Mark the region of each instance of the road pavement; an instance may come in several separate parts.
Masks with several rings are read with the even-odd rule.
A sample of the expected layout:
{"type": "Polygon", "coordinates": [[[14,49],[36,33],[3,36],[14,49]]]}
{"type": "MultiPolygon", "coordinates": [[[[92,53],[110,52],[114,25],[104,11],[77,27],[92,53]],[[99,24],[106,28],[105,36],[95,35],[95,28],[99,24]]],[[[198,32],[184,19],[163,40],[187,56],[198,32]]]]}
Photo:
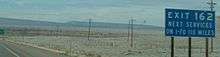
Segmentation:
{"type": "Polygon", "coordinates": [[[0,40],[0,57],[67,57],[69,56],[61,55],[57,53],[52,52],[41,49],[36,48],[32,47],[19,44],[11,43],[8,42],[3,40],[0,40]]]}

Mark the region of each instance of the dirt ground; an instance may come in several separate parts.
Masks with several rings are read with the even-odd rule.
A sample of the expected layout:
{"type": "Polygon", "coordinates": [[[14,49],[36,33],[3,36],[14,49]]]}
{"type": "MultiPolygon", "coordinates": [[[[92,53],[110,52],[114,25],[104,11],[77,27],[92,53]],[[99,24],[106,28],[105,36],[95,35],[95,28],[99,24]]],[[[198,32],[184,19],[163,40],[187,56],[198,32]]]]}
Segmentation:
{"type": "MultiPolygon", "coordinates": [[[[129,46],[131,45],[131,40],[126,37],[123,36],[119,37],[90,37],[90,40],[88,40],[88,37],[84,37],[64,36],[17,36],[8,36],[8,39],[13,41],[29,43],[35,45],[52,49],[63,51],[65,51],[66,55],[68,55],[74,57],[121,57],[170,57],[170,37],[165,37],[163,33],[165,32],[156,30],[143,31],[139,32],[139,30],[136,30],[134,36],[133,47],[129,46]]],[[[188,55],[188,38],[184,38],[176,37],[175,40],[175,56],[178,57],[187,57],[188,55]]],[[[192,56],[195,57],[203,57],[205,54],[205,38],[193,38],[192,41],[192,56]]],[[[220,56],[219,54],[220,50],[220,45],[218,45],[220,39],[218,38],[219,34],[215,35],[218,37],[214,38],[214,52],[210,52],[210,57],[215,57],[220,56]]]]}

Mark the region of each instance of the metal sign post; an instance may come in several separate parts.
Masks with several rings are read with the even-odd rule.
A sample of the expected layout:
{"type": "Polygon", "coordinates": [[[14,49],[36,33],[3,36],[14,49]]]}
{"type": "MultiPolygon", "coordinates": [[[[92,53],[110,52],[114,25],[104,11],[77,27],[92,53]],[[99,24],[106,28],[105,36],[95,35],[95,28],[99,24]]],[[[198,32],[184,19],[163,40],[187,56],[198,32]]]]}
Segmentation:
{"type": "Polygon", "coordinates": [[[174,37],[171,37],[171,57],[174,57],[174,37]]]}
{"type": "Polygon", "coordinates": [[[209,42],[209,40],[210,39],[206,38],[206,45],[205,43],[206,47],[205,56],[208,57],[209,57],[209,53],[208,55],[209,52],[208,47],[209,49],[209,44],[208,46],[209,42]]]}
{"type": "Polygon", "coordinates": [[[189,45],[188,50],[188,56],[191,57],[191,37],[189,37],[189,42],[188,40],[189,44],[188,42],[189,45]]]}
{"type": "Polygon", "coordinates": [[[211,38],[211,52],[214,52],[214,47],[213,42],[213,38],[211,38]]]}

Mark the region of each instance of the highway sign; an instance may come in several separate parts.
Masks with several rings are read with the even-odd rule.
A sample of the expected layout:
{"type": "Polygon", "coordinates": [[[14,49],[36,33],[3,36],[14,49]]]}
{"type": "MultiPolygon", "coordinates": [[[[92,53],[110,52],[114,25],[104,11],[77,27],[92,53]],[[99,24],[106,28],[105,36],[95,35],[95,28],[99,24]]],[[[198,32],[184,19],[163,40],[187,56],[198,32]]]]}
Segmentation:
{"type": "Polygon", "coordinates": [[[1,35],[5,33],[4,29],[0,29],[0,35],[1,35]]]}
{"type": "Polygon", "coordinates": [[[175,36],[192,37],[215,37],[215,12],[213,11],[198,10],[194,10],[178,9],[165,9],[165,35],[168,36],[175,36]]]}

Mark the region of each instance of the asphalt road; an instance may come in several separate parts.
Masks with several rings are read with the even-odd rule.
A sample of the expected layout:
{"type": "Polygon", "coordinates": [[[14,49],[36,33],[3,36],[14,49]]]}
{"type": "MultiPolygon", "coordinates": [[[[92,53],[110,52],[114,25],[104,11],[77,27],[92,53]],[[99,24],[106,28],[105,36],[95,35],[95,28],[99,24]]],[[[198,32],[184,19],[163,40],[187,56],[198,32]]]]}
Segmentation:
{"type": "Polygon", "coordinates": [[[57,53],[52,52],[36,48],[30,47],[31,46],[26,46],[18,44],[10,43],[6,41],[0,40],[0,57],[68,57],[66,56],[57,54],[57,53]]]}

